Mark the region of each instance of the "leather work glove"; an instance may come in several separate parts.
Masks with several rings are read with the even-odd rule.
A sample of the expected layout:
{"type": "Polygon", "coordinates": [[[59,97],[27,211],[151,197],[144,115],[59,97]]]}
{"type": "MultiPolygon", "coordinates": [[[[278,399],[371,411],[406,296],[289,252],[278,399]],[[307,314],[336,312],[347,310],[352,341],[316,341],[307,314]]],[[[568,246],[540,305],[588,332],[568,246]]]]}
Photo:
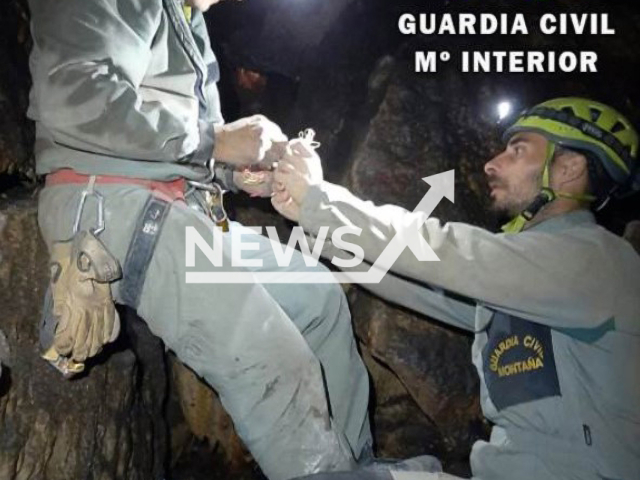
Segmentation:
{"type": "Polygon", "coordinates": [[[119,263],[107,250],[100,240],[88,231],[80,231],[71,240],[55,243],[52,248],[51,259],[51,289],[53,300],[53,314],[56,318],[57,322],[53,343],[55,350],[61,355],[69,357],[76,362],[83,362],[89,357],[95,356],[105,344],[116,340],[120,330],[120,320],[113,301],[109,283],[121,277],[121,269],[119,263]]]}

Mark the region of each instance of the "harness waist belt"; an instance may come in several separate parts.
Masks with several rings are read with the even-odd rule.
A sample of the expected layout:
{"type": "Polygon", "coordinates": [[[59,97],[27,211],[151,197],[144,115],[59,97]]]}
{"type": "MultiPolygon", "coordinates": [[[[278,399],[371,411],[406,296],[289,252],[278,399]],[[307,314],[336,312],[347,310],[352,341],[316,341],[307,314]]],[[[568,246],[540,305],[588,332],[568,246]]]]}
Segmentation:
{"type": "MultiPolygon", "coordinates": [[[[184,195],[186,184],[186,180],[181,178],[171,181],[157,181],[132,177],[119,176],[95,175],[95,184],[123,184],[140,185],[154,192],[159,197],[166,197],[165,199],[171,201],[180,200],[184,200],[184,195]]],[[[45,186],[50,186],[68,184],[88,184],[91,175],[82,174],[78,173],[71,169],[61,169],[46,176],[45,186]]]]}

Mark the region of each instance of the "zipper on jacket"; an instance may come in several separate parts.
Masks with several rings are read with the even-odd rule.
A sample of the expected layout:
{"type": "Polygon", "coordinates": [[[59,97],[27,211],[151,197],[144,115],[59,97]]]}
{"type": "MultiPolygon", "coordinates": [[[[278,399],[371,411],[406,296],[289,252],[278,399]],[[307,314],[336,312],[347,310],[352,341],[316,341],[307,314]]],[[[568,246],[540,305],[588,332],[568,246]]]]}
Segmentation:
{"type": "Polygon", "coordinates": [[[193,41],[189,37],[192,35],[191,30],[186,28],[187,23],[182,9],[177,7],[174,0],[162,0],[169,15],[172,25],[183,47],[191,61],[194,67],[196,75],[196,81],[195,90],[201,106],[200,111],[200,118],[202,118],[202,113],[207,111],[208,106],[206,103],[206,96],[204,90],[204,71],[206,70],[204,60],[193,41]]]}

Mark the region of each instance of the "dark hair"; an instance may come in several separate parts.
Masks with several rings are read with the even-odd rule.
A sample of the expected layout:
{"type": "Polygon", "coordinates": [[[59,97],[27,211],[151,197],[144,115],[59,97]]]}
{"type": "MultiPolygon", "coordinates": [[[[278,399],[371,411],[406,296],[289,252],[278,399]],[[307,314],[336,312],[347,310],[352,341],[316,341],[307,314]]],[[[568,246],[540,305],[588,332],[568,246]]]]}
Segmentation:
{"type": "Polygon", "coordinates": [[[591,152],[557,145],[556,145],[554,160],[558,156],[568,153],[583,155],[586,160],[588,176],[588,180],[587,193],[596,197],[595,201],[591,203],[591,208],[596,209],[600,208],[608,198],[616,185],[615,181],[609,175],[599,159],[591,152]]]}

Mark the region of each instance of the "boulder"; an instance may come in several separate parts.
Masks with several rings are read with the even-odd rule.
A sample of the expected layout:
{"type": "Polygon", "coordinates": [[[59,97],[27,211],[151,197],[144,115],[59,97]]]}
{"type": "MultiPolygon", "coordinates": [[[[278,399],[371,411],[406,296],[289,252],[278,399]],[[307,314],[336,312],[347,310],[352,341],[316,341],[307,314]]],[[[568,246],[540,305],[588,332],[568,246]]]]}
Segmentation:
{"type": "Polygon", "coordinates": [[[3,367],[0,379],[0,477],[4,480],[58,480],[81,479],[108,480],[147,480],[163,478],[168,448],[168,436],[162,409],[168,392],[162,345],[130,311],[121,311],[125,331],[117,343],[109,346],[89,367],[87,372],[77,379],[67,380],[39,356],[38,329],[43,295],[48,275],[48,254],[38,232],[35,199],[12,194],[10,205],[4,200],[0,206],[0,312],[0,329],[5,333],[10,352],[7,358],[2,359],[3,367]]]}
{"type": "Polygon", "coordinates": [[[197,440],[206,444],[210,452],[217,450],[219,454],[219,469],[229,474],[236,475],[252,467],[253,463],[252,458],[237,435],[232,420],[223,407],[215,391],[202,379],[177,359],[174,355],[169,355],[172,377],[172,390],[180,407],[184,422],[180,421],[172,426],[173,447],[172,452],[174,458],[179,458],[182,449],[179,443],[180,438],[184,433],[184,425],[188,427],[188,432],[197,440]]]}
{"type": "MultiPolygon", "coordinates": [[[[25,119],[28,103],[28,93],[31,82],[28,70],[28,53],[31,46],[27,0],[5,0],[0,5],[0,176],[12,174],[17,176],[33,178],[34,164],[32,155],[34,132],[33,124],[25,119]]],[[[5,183],[12,184],[17,180],[0,178],[0,191],[5,183]]]]}
{"type": "Polygon", "coordinates": [[[379,455],[404,458],[424,454],[435,455],[445,463],[466,462],[472,443],[488,434],[488,427],[483,419],[479,402],[479,382],[471,361],[471,337],[460,332],[452,330],[402,309],[390,305],[359,289],[354,289],[349,293],[357,333],[362,343],[362,351],[380,364],[374,369],[369,365],[375,392],[373,407],[379,455]],[[388,411],[389,398],[395,399],[396,410],[388,411]],[[396,440],[390,444],[386,439],[392,431],[396,440]],[[386,380],[390,372],[399,386],[386,380]],[[422,431],[422,438],[414,436],[417,430],[422,431]],[[387,432],[389,425],[395,426],[387,432]]]}

